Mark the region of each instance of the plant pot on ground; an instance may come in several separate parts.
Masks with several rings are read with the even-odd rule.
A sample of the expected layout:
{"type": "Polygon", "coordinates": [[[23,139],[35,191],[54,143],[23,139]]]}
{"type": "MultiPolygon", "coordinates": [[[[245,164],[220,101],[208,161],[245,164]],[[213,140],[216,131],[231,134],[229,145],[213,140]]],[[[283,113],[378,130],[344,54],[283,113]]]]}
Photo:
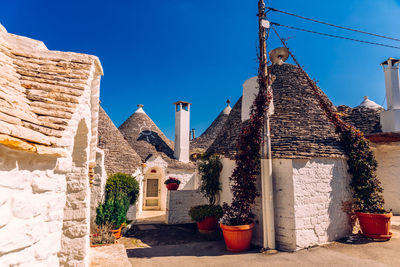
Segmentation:
{"type": "Polygon", "coordinates": [[[192,220],[196,222],[198,227],[199,232],[205,234],[213,233],[216,230],[218,221],[222,216],[223,212],[221,206],[217,205],[199,205],[201,206],[196,206],[191,208],[189,212],[190,217],[191,216],[192,220]]]}
{"type": "Polygon", "coordinates": [[[178,189],[181,182],[180,180],[174,177],[170,177],[166,180],[165,180],[164,184],[165,184],[168,190],[173,191],[178,189]]]}
{"type": "Polygon", "coordinates": [[[390,220],[392,216],[392,212],[387,212],[384,208],[383,188],[381,186],[376,174],[377,162],[369,145],[369,141],[365,139],[363,133],[356,129],[346,125],[342,125],[342,127],[337,127],[337,131],[340,133],[341,140],[348,158],[347,161],[349,167],[348,172],[353,176],[350,184],[353,192],[352,209],[355,213],[359,221],[361,229],[360,233],[369,238],[378,239],[390,239],[392,235],[390,231],[390,220]]]}
{"type": "Polygon", "coordinates": [[[223,212],[222,207],[216,204],[216,195],[221,189],[219,178],[222,168],[222,164],[219,156],[215,154],[213,155],[204,154],[198,156],[199,162],[198,160],[199,171],[201,178],[201,184],[199,190],[202,195],[206,198],[209,204],[207,205],[203,205],[195,206],[190,209],[189,214],[191,216],[192,220],[196,222],[200,233],[207,234],[215,232],[217,225],[218,221],[222,216],[223,212]]]}

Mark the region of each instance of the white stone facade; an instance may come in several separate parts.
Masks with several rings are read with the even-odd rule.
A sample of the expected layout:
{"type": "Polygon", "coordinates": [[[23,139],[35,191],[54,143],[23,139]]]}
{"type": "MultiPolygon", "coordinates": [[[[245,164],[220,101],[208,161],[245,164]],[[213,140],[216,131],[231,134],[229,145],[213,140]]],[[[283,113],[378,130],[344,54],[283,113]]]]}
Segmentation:
{"type": "Polygon", "coordinates": [[[166,224],[173,224],[194,223],[188,213],[191,207],[199,205],[203,205],[208,204],[207,200],[196,190],[178,190],[174,191],[168,191],[167,196],[167,203],[166,224]]]}
{"type": "Polygon", "coordinates": [[[15,265],[34,266],[58,266],[59,262],[57,254],[60,250],[62,233],[62,227],[64,214],[63,209],[66,202],[66,185],[65,174],[57,168],[57,159],[53,157],[38,156],[28,152],[11,150],[0,145],[0,155],[8,155],[0,158],[0,266],[11,266],[15,265]]]}
{"type": "Polygon", "coordinates": [[[384,190],[385,208],[387,210],[392,210],[394,215],[400,215],[400,148],[400,142],[394,142],[396,143],[384,144],[373,144],[373,149],[375,157],[378,163],[377,174],[378,178],[381,182],[384,190]]]}
{"type": "MultiPolygon", "coordinates": [[[[338,239],[349,234],[351,230],[347,215],[342,210],[342,202],[350,200],[349,186],[350,178],[347,172],[347,165],[344,159],[336,158],[317,158],[309,160],[293,159],[272,159],[273,170],[275,221],[275,231],[277,247],[282,250],[294,251],[300,249],[322,244],[338,239]]],[[[220,203],[231,203],[232,195],[228,186],[230,177],[235,165],[234,161],[224,158],[222,171],[220,177],[222,188],[220,195],[220,203]]],[[[262,245],[262,199],[258,197],[252,211],[256,214],[253,243],[257,245],[262,245]]],[[[261,188],[259,179],[256,187],[261,188]]]]}

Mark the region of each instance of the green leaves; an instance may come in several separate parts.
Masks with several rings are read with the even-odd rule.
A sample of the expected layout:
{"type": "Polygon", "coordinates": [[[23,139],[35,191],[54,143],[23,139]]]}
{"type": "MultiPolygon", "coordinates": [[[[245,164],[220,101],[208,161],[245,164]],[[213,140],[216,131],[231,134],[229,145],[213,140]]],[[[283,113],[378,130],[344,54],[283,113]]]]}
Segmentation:
{"type": "Polygon", "coordinates": [[[135,204],[138,198],[139,192],[139,185],[135,178],[129,175],[121,173],[116,173],[108,178],[105,189],[106,193],[104,203],[99,204],[96,210],[96,224],[100,226],[107,224],[111,224],[115,228],[119,228],[122,223],[126,222],[126,215],[130,205],[135,204]]]}
{"type": "Polygon", "coordinates": [[[216,195],[221,189],[221,184],[219,180],[220,173],[223,167],[219,155],[213,154],[215,155],[201,155],[199,162],[199,171],[201,175],[201,182],[200,191],[203,195],[208,201],[210,205],[214,205],[216,201],[216,195]]]}
{"type": "Polygon", "coordinates": [[[193,207],[189,210],[189,214],[194,222],[199,222],[203,220],[207,217],[209,216],[214,217],[218,220],[222,217],[223,213],[222,207],[218,205],[200,205],[202,206],[197,206],[193,207]]]}

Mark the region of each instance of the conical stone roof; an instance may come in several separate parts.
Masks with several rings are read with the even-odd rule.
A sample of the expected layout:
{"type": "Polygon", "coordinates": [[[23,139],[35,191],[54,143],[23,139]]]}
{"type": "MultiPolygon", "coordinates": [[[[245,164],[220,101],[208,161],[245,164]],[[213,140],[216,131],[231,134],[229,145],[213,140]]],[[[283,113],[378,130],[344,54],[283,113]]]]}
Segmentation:
{"type": "Polygon", "coordinates": [[[135,172],[137,168],[141,166],[142,161],[140,157],[131,147],[103,109],[101,106],[99,110],[98,137],[98,146],[105,151],[105,166],[107,173],[111,174],[113,173],[120,172],[124,173],[131,174],[135,172]]]}
{"type": "Polygon", "coordinates": [[[228,99],[227,104],[227,105],[221,112],[208,128],[203,133],[203,134],[191,141],[190,146],[191,150],[194,150],[198,149],[203,150],[207,150],[217,137],[220,132],[226,121],[227,120],[232,108],[231,108],[229,104],[230,102],[228,99]]]}
{"type": "MultiPolygon", "coordinates": [[[[272,156],[275,158],[301,158],[324,157],[343,157],[344,153],[333,125],[326,116],[314,94],[312,89],[307,80],[296,66],[290,64],[274,65],[270,68],[271,73],[277,77],[272,86],[275,111],[270,119],[272,156]]],[[[232,158],[237,152],[237,141],[243,125],[241,118],[241,103],[242,98],[240,98],[233,108],[223,128],[218,136],[208,150],[208,152],[216,152],[232,158]]],[[[325,94],[321,91],[322,95],[327,98],[325,94]]]]}
{"type": "Polygon", "coordinates": [[[167,138],[163,133],[143,110],[140,104],[138,110],[134,113],[118,128],[122,134],[131,146],[139,155],[145,162],[150,155],[154,155],[160,153],[170,158],[174,158],[173,153],[174,143],[167,138]]]}
{"type": "Polygon", "coordinates": [[[142,108],[142,105],[138,105],[138,110],[134,113],[118,128],[124,137],[125,139],[144,161],[148,159],[152,156],[161,156],[167,163],[169,168],[194,170],[196,166],[192,163],[186,163],[180,162],[174,158],[174,143],[168,139],[145,112],[142,108]]]}

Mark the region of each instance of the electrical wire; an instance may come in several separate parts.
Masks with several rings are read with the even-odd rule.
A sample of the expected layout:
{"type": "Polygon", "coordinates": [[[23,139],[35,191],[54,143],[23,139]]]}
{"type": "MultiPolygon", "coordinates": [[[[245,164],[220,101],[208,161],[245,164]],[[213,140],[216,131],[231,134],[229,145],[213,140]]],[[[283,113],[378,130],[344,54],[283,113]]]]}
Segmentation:
{"type": "Polygon", "coordinates": [[[297,17],[301,19],[307,20],[318,23],[334,27],[359,33],[370,35],[377,37],[388,39],[396,41],[400,41],[400,39],[386,36],[372,33],[355,29],[350,28],[346,27],[340,26],[333,24],[317,20],[305,17],[295,14],[284,11],[279,10],[271,7],[266,7],[268,10],[278,12],[292,16],[297,17]]]}
{"type": "Polygon", "coordinates": [[[272,22],[269,23],[272,25],[284,27],[295,30],[302,31],[306,32],[311,33],[317,34],[334,38],[336,38],[353,41],[357,42],[370,44],[380,46],[392,48],[396,49],[400,49],[400,47],[396,46],[393,46],[380,43],[373,42],[362,40],[346,37],[335,35],[319,32],[309,30],[295,27],[291,26],[283,25],[278,23],[272,22]]]}

